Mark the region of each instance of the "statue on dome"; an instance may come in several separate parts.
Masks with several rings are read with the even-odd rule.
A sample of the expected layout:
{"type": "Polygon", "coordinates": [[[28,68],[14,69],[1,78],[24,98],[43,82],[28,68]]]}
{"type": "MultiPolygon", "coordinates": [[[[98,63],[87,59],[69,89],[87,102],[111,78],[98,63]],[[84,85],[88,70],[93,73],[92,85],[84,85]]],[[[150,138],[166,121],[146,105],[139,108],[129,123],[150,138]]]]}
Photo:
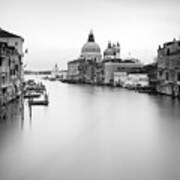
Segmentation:
{"type": "Polygon", "coordinates": [[[95,40],[94,35],[92,30],[91,30],[88,37],[88,42],[95,42],[95,40]]]}

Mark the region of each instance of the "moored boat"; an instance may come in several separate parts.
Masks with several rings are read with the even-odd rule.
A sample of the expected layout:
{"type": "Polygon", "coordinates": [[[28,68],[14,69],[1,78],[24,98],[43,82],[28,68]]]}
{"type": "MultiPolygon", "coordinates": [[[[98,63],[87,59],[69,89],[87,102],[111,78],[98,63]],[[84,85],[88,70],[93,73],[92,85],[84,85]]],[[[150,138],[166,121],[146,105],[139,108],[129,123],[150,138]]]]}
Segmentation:
{"type": "Polygon", "coordinates": [[[25,91],[24,98],[39,98],[41,94],[40,92],[32,91],[27,91],[26,93],[25,91]]]}
{"type": "Polygon", "coordinates": [[[31,105],[43,105],[47,106],[49,103],[49,99],[47,93],[44,94],[43,94],[38,98],[30,98],[28,102],[30,106],[31,105]]]}

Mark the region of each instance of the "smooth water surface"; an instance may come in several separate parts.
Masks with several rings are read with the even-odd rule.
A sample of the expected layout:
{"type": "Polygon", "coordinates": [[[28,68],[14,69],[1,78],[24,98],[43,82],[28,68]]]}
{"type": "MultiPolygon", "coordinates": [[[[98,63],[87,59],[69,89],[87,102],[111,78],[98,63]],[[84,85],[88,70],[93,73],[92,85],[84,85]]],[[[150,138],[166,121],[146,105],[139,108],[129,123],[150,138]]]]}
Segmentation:
{"type": "Polygon", "coordinates": [[[141,94],[118,88],[100,87],[85,85],[64,84],[59,82],[54,82],[44,81],[47,87],[50,99],[50,103],[48,107],[35,106],[30,109],[25,101],[23,106],[20,100],[5,108],[6,113],[0,122],[0,180],[122,180],[176,180],[180,179],[180,101],[163,96],[150,96],[146,94],[141,94]]]}

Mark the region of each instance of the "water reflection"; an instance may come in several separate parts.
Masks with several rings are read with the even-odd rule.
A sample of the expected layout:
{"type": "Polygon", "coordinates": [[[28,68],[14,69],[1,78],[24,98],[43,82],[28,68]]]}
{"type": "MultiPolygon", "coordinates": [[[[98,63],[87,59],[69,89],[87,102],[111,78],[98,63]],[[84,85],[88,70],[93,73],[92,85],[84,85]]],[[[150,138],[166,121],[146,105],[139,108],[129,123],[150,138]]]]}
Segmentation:
{"type": "Polygon", "coordinates": [[[3,125],[4,126],[11,124],[11,123],[14,124],[21,122],[21,123],[23,127],[24,117],[24,101],[23,97],[20,97],[19,99],[8,104],[4,106],[0,107],[0,129],[3,125]]]}
{"type": "MultiPolygon", "coordinates": [[[[7,121],[1,121],[0,138],[0,175],[2,180],[22,180],[26,179],[43,180],[55,179],[70,180],[74,179],[81,180],[117,180],[121,179],[130,180],[173,180],[180,179],[179,169],[180,165],[179,151],[180,147],[180,102],[164,96],[150,96],[146,94],[139,94],[134,92],[116,88],[84,86],[65,84],[58,82],[54,82],[44,81],[48,90],[50,99],[50,103],[48,107],[37,106],[29,107],[27,102],[24,103],[24,120],[21,119],[19,115],[15,115],[14,121],[8,125],[7,121]],[[18,122],[21,122],[21,130],[18,122]]],[[[14,114],[19,111],[16,104],[14,114]]],[[[10,113],[8,113],[10,118],[8,121],[12,121],[10,113]]]]}
{"type": "MultiPolygon", "coordinates": [[[[22,97],[21,96],[18,100],[14,101],[9,104],[5,106],[0,107],[0,161],[4,162],[3,161],[1,158],[2,158],[4,153],[8,155],[9,155],[9,150],[11,150],[15,148],[11,148],[16,144],[19,134],[20,133],[21,133],[24,127],[24,101],[22,97]]],[[[0,168],[2,168],[2,164],[0,162],[0,168]]],[[[7,158],[6,155],[5,157],[7,158]]]]}
{"type": "Polygon", "coordinates": [[[33,106],[29,105],[29,116],[30,128],[32,125],[32,107],[33,106]]]}

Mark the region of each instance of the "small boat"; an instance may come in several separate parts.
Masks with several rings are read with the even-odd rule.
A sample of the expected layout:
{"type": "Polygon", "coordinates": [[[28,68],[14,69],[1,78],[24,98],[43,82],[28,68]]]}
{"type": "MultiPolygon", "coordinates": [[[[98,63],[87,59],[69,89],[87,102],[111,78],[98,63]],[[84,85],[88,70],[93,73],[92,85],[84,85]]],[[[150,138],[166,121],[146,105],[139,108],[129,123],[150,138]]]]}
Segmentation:
{"type": "Polygon", "coordinates": [[[33,91],[28,91],[24,94],[24,98],[39,98],[41,94],[41,93],[33,91]]]}
{"type": "Polygon", "coordinates": [[[33,98],[29,99],[28,103],[30,104],[28,105],[42,105],[47,106],[49,103],[49,101],[47,93],[46,93],[42,95],[38,98],[33,98]]]}
{"type": "Polygon", "coordinates": [[[49,79],[48,77],[49,81],[56,81],[56,78],[54,77],[49,77],[49,79]]]}

